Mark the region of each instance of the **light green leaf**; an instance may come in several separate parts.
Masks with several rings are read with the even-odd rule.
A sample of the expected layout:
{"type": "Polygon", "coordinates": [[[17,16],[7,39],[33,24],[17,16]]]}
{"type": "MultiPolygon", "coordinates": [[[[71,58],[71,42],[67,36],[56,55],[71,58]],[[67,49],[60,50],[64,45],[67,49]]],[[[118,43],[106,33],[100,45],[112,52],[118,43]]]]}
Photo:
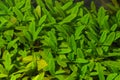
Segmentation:
{"type": "Polygon", "coordinates": [[[112,74],[109,74],[106,80],[114,80],[114,78],[119,74],[115,73],[110,73],[112,74]]]}
{"type": "Polygon", "coordinates": [[[65,70],[59,70],[55,72],[56,75],[60,74],[65,73],[65,70]]]}
{"type": "Polygon", "coordinates": [[[56,23],[56,20],[55,19],[46,8],[42,8],[42,12],[43,11],[46,16],[47,14],[47,20],[48,18],[49,22],[54,23],[52,24],[56,23]]]}
{"type": "Polygon", "coordinates": [[[82,26],[77,27],[75,33],[75,40],[78,39],[80,39],[80,34],[81,34],[83,29],[85,28],[85,25],[80,25],[82,26]]]}
{"type": "Polygon", "coordinates": [[[4,74],[7,73],[4,67],[2,67],[4,66],[0,64],[0,73],[4,74]]]}
{"type": "Polygon", "coordinates": [[[25,38],[29,40],[30,42],[32,40],[31,36],[27,30],[23,30],[23,31],[25,38]]]}
{"type": "Polygon", "coordinates": [[[11,76],[10,80],[14,80],[18,79],[21,75],[22,74],[18,74],[14,75],[11,75],[11,76]]]}
{"type": "Polygon", "coordinates": [[[84,58],[85,56],[82,50],[83,49],[77,48],[77,56],[80,58],[84,58]]]}
{"type": "Polygon", "coordinates": [[[105,7],[100,7],[100,9],[98,11],[98,22],[100,26],[105,16],[106,12],[104,8],[105,7]]]}
{"type": "Polygon", "coordinates": [[[100,40],[101,44],[102,43],[106,40],[108,31],[106,30],[104,30],[101,35],[100,40]]]}
{"type": "Polygon", "coordinates": [[[0,48],[2,48],[6,42],[4,39],[3,40],[1,36],[0,39],[0,48]]]}
{"type": "Polygon", "coordinates": [[[70,39],[69,37],[69,44],[71,49],[76,52],[77,51],[77,47],[74,35],[71,35],[70,39]]]}
{"type": "Polygon", "coordinates": [[[31,21],[33,22],[30,22],[29,29],[29,31],[33,37],[35,33],[35,21],[31,21]]]}
{"type": "Polygon", "coordinates": [[[39,26],[33,36],[33,41],[35,41],[38,37],[38,36],[41,31],[43,27],[44,26],[39,26]]]}
{"type": "Polygon", "coordinates": [[[13,7],[13,10],[17,16],[18,20],[21,21],[23,20],[23,15],[21,11],[15,7],[13,7]]]}
{"type": "Polygon", "coordinates": [[[76,72],[72,72],[65,80],[75,80],[75,78],[77,74],[76,72]]]}
{"type": "Polygon", "coordinates": [[[99,80],[105,80],[104,73],[102,67],[100,63],[96,63],[97,73],[98,71],[99,80]]]}
{"type": "Polygon", "coordinates": [[[116,24],[114,24],[111,28],[111,29],[109,30],[114,31],[117,29],[118,25],[116,24]]]}
{"type": "Polygon", "coordinates": [[[88,63],[88,60],[86,60],[82,58],[78,58],[73,62],[78,63],[88,63]]]}
{"type": "Polygon", "coordinates": [[[119,80],[120,78],[120,74],[114,79],[115,80],[119,80]]]}
{"type": "Polygon", "coordinates": [[[84,32],[86,33],[88,38],[92,41],[96,41],[97,43],[98,39],[97,36],[90,32],[86,32],[88,31],[84,32]]]}
{"type": "Polygon", "coordinates": [[[9,76],[5,74],[0,74],[0,78],[4,78],[9,76]]]}
{"type": "Polygon", "coordinates": [[[69,8],[73,3],[73,1],[70,1],[68,2],[64,5],[62,7],[63,10],[65,10],[69,8]]]}
{"type": "Polygon", "coordinates": [[[0,9],[5,11],[7,13],[9,9],[8,8],[1,0],[0,3],[0,9]]]}
{"type": "Polygon", "coordinates": [[[59,54],[63,54],[71,52],[71,49],[67,43],[63,42],[62,42],[60,46],[60,49],[58,51],[59,54]]]}
{"type": "Polygon", "coordinates": [[[18,38],[17,38],[13,40],[8,43],[7,48],[8,49],[9,49],[14,46],[14,44],[20,39],[18,38]]]}
{"type": "Polygon", "coordinates": [[[97,47],[96,50],[99,56],[102,56],[103,55],[103,51],[101,47],[97,47]]]}
{"type": "Polygon", "coordinates": [[[48,55],[49,60],[48,64],[48,68],[51,74],[54,75],[55,73],[55,62],[52,54],[50,52],[48,55]]]}
{"type": "Polygon", "coordinates": [[[120,32],[118,30],[116,33],[115,40],[119,39],[120,37],[120,32]]]}
{"type": "Polygon", "coordinates": [[[88,24],[90,16],[90,14],[86,14],[81,18],[80,19],[81,23],[84,24],[88,24]]]}
{"type": "Polygon", "coordinates": [[[44,80],[44,78],[45,72],[43,72],[41,73],[36,76],[34,76],[36,77],[31,80],[44,80]]]}
{"type": "Polygon", "coordinates": [[[106,39],[104,43],[104,45],[111,45],[112,43],[115,39],[115,32],[111,32],[106,39]]]}
{"type": "Polygon", "coordinates": [[[47,15],[45,15],[41,17],[38,24],[40,26],[43,24],[47,17],[47,15]]]}
{"type": "Polygon", "coordinates": [[[25,0],[22,0],[18,2],[17,0],[15,3],[16,4],[15,7],[19,9],[23,6],[24,6],[25,2],[25,0]]]}
{"type": "Polygon", "coordinates": [[[27,56],[22,59],[23,64],[24,63],[28,63],[32,61],[33,60],[33,56],[29,55],[31,56],[27,56]]]}
{"type": "Polygon", "coordinates": [[[61,25],[65,23],[68,23],[72,21],[76,16],[76,14],[71,14],[65,18],[60,22],[58,23],[61,25]]]}
{"type": "Polygon", "coordinates": [[[39,4],[35,9],[36,14],[40,17],[41,17],[41,8],[39,4]]]}
{"type": "Polygon", "coordinates": [[[4,65],[6,70],[9,71],[10,71],[13,66],[12,64],[11,57],[11,56],[8,51],[5,51],[3,57],[4,61],[5,60],[3,63],[4,65]]]}

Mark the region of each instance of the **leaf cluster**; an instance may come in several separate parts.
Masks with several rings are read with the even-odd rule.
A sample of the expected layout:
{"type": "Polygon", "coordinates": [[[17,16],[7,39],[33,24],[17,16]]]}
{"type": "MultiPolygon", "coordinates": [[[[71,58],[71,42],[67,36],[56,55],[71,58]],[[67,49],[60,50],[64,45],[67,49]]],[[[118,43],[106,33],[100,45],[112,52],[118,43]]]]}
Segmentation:
{"type": "Polygon", "coordinates": [[[75,3],[71,0],[60,0],[62,1],[56,0],[0,0],[0,80],[119,80],[120,78],[120,67],[119,69],[120,63],[120,8],[112,15],[102,6],[96,11],[96,6],[92,2],[90,11],[84,6],[84,2],[82,1],[75,3]]]}

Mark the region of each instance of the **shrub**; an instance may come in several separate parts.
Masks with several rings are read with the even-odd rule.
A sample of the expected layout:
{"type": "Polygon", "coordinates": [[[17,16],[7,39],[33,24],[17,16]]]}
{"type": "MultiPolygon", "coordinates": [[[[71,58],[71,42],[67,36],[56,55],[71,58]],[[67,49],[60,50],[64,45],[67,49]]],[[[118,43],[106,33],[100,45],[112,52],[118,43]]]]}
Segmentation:
{"type": "Polygon", "coordinates": [[[119,9],[112,14],[102,6],[97,11],[93,2],[90,10],[88,10],[84,5],[83,1],[75,3],[71,0],[63,0],[59,1],[55,0],[33,0],[35,1],[27,0],[1,0],[0,3],[0,79],[3,80],[61,80],[119,80],[120,74],[119,75],[120,67],[119,69],[120,63],[120,11],[119,9]]]}

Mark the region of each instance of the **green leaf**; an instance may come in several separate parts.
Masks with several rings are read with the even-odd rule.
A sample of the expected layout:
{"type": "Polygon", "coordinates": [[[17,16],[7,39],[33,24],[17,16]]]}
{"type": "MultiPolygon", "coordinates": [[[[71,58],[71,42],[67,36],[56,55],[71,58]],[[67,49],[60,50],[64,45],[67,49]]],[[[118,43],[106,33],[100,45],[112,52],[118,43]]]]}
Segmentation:
{"type": "Polygon", "coordinates": [[[106,80],[114,80],[115,78],[118,74],[116,73],[112,73],[110,74],[109,74],[106,80]]]}
{"type": "Polygon", "coordinates": [[[93,1],[92,0],[90,7],[91,5],[91,8],[92,12],[97,13],[96,8],[95,2],[93,1]]]}
{"type": "Polygon", "coordinates": [[[8,51],[5,51],[3,57],[3,59],[6,61],[3,62],[6,70],[9,71],[12,69],[13,65],[12,66],[11,56],[8,51]]]}
{"type": "Polygon", "coordinates": [[[104,42],[103,45],[107,45],[102,48],[106,51],[107,51],[109,46],[112,44],[115,39],[115,32],[111,32],[113,33],[110,33],[104,42]]]}
{"type": "Polygon", "coordinates": [[[90,16],[90,14],[85,14],[84,16],[80,18],[81,23],[84,24],[88,24],[90,16]]]}
{"type": "Polygon", "coordinates": [[[8,43],[7,48],[8,49],[9,49],[15,45],[15,43],[20,39],[18,38],[17,38],[13,40],[8,43]]]}
{"type": "Polygon", "coordinates": [[[76,43],[75,38],[72,34],[71,37],[69,39],[69,44],[71,49],[76,52],[77,51],[77,47],[76,43]]]}
{"type": "Polygon", "coordinates": [[[2,67],[4,66],[0,64],[0,73],[5,74],[7,73],[4,67],[2,67]]]}
{"type": "Polygon", "coordinates": [[[75,78],[77,74],[76,72],[72,72],[65,80],[75,80],[75,78]]]}
{"type": "Polygon", "coordinates": [[[33,22],[30,22],[29,29],[29,31],[33,37],[35,33],[35,21],[31,21],[33,22]]]}
{"type": "Polygon", "coordinates": [[[52,24],[56,23],[56,20],[55,19],[46,8],[42,8],[42,12],[43,11],[46,16],[47,14],[47,20],[48,18],[49,22],[54,23],[52,24]]]}
{"type": "Polygon", "coordinates": [[[48,8],[50,13],[54,13],[54,9],[52,0],[47,1],[49,0],[45,0],[45,3],[47,7],[48,8]]]}
{"type": "Polygon", "coordinates": [[[35,41],[38,37],[38,36],[41,31],[43,27],[44,26],[39,26],[33,36],[33,41],[35,41]]]}
{"type": "Polygon", "coordinates": [[[10,80],[14,80],[18,79],[21,75],[22,74],[18,74],[14,75],[11,75],[11,76],[10,80]]]}
{"type": "Polygon", "coordinates": [[[0,78],[4,78],[9,76],[5,74],[0,74],[0,78]]]}
{"type": "Polygon", "coordinates": [[[88,38],[92,41],[94,41],[98,42],[97,36],[90,32],[86,32],[88,31],[84,32],[86,33],[88,38]]]}
{"type": "Polygon", "coordinates": [[[73,62],[78,63],[88,63],[88,60],[86,60],[82,58],[78,58],[73,62]]]}
{"type": "Polygon", "coordinates": [[[98,20],[97,18],[99,25],[102,25],[102,22],[105,16],[106,12],[104,8],[105,7],[100,7],[100,9],[98,11],[98,20]]]}
{"type": "Polygon", "coordinates": [[[77,56],[80,58],[84,58],[85,56],[82,50],[83,49],[77,48],[77,56]]]}
{"type": "Polygon", "coordinates": [[[56,75],[61,74],[66,72],[63,70],[59,70],[55,72],[56,75]]]}
{"type": "Polygon", "coordinates": [[[117,21],[120,26],[120,10],[118,10],[116,14],[117,21]]]}
{"type": "Polygon", "coordinates": [[[6,42],[4,39],[3,40],[1,36],[0,39],[0,48],[2,48],[6,42]]]}
{"type": "Polygon", "coordinates": [[[32,61],[33,60],[33,56],[27,56],[23,58],[22,61],[24,63],[28,63],[32,61]]]}
{"type": "Polygon", "coordinates": [[[71,48],[69,46],[66,42],[62,42],[60,46],[60,49],[58,51],[59,54],[65,54],[71,52],[71,48]]]}
{"type": "Polygon", "coordinates": [[[64,5],[62,7],[63,10],[65,10],[69,8],[73,3],[73,1],[70,1],[68,2],[64,5]]]}
{"type": "Polygon", "coordinates": [[[100,38],[100,42],[102,43],[106,40],[108,31],[106,30],[104,30],[101,35],[100,38]]]}
{"type": "Polygon", "coordinates": [[[116,33],[115,40],[119,39],[120,37],[120,32],[118,30],[116,33]]]}
{"type": "Polygon", "coordinates": [[[63,26],[57,25],[55,26],[58,31],[64,35],[61,36],[66,38],[67,35],[68,37],[68,34],[66,30],[63,26]]]}
{"type": "Polygon", "coordinates": [[[88,65],[83,65],[81,68],[81,73],[83,74],[81,74],[84,78],[86,73],[87,73],[88,69],[88,65]]]}
{"type": "Polygon", "coordinates": [[[103,51],[101,47],[97,47],[96,50],[99,56],[102,56],[103,55],[103,51]]]}
{"type": "Polygon", "coordinates": [[[65,18],[60,22],[58,23],[61,25],[65,23],[68,23],[72,21],[76,16],[76,14],[71,14],[65,18]]]}
{"type": "Polygon", "coordinates": [[[80,6],[83,5],[83,2],[78,2],[72,9],[71,15],[72,14],[76,14],[76,17],[79,11],[80,6]]]}
{"type": "Polygon", "coordinates": [[[56,57],[57,62],[60,66],[64,68],[67,67],[67,59],[65,55],[58,55],[60,56],[56,57]]]}
{"type": "Polygon", "coordinates": [[[75,40],[78,39],[80,39],[80,35],[82,32],[82,30],[87,26],[84,25],[80,25],[82,26],[77,27],[75,31],[75,40]]]}
{"type": "Polygon", "coordinates": [[[16,1],[15,4],[16,4],[15,7],[19,9],[23,6],[24,6],[25,2],[25,0],[20,0],[22,1],[16,1]]]}
{"type": "Polygon", "coordinates": [[[120,56],[120,55],[119,51],[118,53],[112,52],[114,53],[108,53],[107,57],[114,57],[117,56],[115,57],[119,56],[120,56]]]}
{"type": "Polygon", "coordinates": [[[114,79],[115,80],[119,80],[120,78],[120,74],[114,79]]]}
{"type": "Polygon", "coordinates": [[[115,72],[119,70],[120,70],[120,66],[119,68],[120,64],[120,61],[109,61],[111,60],[102,62],[103,65],[111,69],[111,71],[115,72]]]}
{"type": "Polygon", "coordinates": [[[100,63],[96,63],[97,70],[99,78],[99,80],[105,80],[104,73],[102,67],[100,63]]]}
{"type": "Polygon", "coordinates": [[[44,23],[47,17],[47,15],[45,15],[41,17],[38,24],[40,26],[44,23]]]}
{"type": "Polygon", "coordinates": [[[0,17],[0,29],[4,27],[2,26],[5,25],[7,21],[4,17],[0,17]]]}
{"type": "Polygon", "coordinates": [[[119,25],[115,24],[111,27],[111,31],[115,31],[117,28],[118,26],[119,25]]]}
{"type": "Polygon", "coordinates": [[[56,51],[57,49],[57,39],[55,35],[55,30],[53,28],[52,30],[48,32],[49,38],[51,40],[47,41],[50,43],[47,44],[50,44],[51,48],[56,51]]]}
{"type": "Polygon", "coordinates": [[[23,31],[25,38],[29,40],[29,41],[33,41],[32,40],[31,36],[27,30],[23,30],[23,31]]]}
{"type": "Polygon", "coordinates": [[[21,21],[23,20],[23,15],[21,11],[15,7],[13,7],[13,10],[17,16],[18,20],[21,21]]]}
{"type": "Polygon", "coordinates": [[[5,11],[7,13],[9,9],[8,8],[1,0],[0,3],[0,9],[5,11]]]}
{"type": "Polygon", "coordinates": [[[30,10],[31,8],[31,0],[26,0],[25,5],[26,6],[21,9],[23,12],[26,11],[30,10]]]}
{"type": "Polygon", "coordinates": [[[41,73],[36,76],[34,76],[36,77],[31,80],[44,80],[44,78],[45,72],[43,72],[41,73]]]}
{"type": "Polygon", "coordinates": [[[54,9],[56,13],[60,15],[59,19],[60,17],[60,21],[64,16],[65,18],[65,15],[64,11],[61,7],[61,5],[57,0],[55,3],[56,7],[54,9]]]}
{"type": "Polygon", "coordinates": [[[45,7],[45,5],[43,1],[41,0],[36,0],[37,4],[41,6],[41,7],[45,7]]]}
{"type": "Polygon", "coordinates": [[[110,33],[104,43],[104,44],[109,45],[114,41],[115,36],[115,32],[111,32],[113,33],[110,33]]]}
{"type": "Polygon", "coordinates": [[[39,4],[35,9],[35,14],[36,12],[37,16],[41,17],[41,8],[39,4]]]}
{"type": "Polygon", "coordinates": [[[49,52],[48,59],[49,57],[48,67],[49,71],[51,74],[52,75],[56,74],[55,73],[55,62],[52,54],[50,53],[49,52]]]}

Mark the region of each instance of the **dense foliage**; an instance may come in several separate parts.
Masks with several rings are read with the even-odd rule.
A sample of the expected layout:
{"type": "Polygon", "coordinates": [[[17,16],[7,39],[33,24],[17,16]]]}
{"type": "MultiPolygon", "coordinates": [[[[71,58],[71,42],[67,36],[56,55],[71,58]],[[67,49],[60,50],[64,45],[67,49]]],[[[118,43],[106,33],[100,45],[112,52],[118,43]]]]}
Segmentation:
{"type": "Polygon", "coordinates": [[[0,0],[0,80],[120,80],[120,22],[120,11],[119,4],[115,3],[114,4],[111,9],[106,9],[102,6],[97,10],[93,1],[91,4],[91,8],[88,10],[84,5],[83,1],[75,3],[71,0],[0,0]]]}

